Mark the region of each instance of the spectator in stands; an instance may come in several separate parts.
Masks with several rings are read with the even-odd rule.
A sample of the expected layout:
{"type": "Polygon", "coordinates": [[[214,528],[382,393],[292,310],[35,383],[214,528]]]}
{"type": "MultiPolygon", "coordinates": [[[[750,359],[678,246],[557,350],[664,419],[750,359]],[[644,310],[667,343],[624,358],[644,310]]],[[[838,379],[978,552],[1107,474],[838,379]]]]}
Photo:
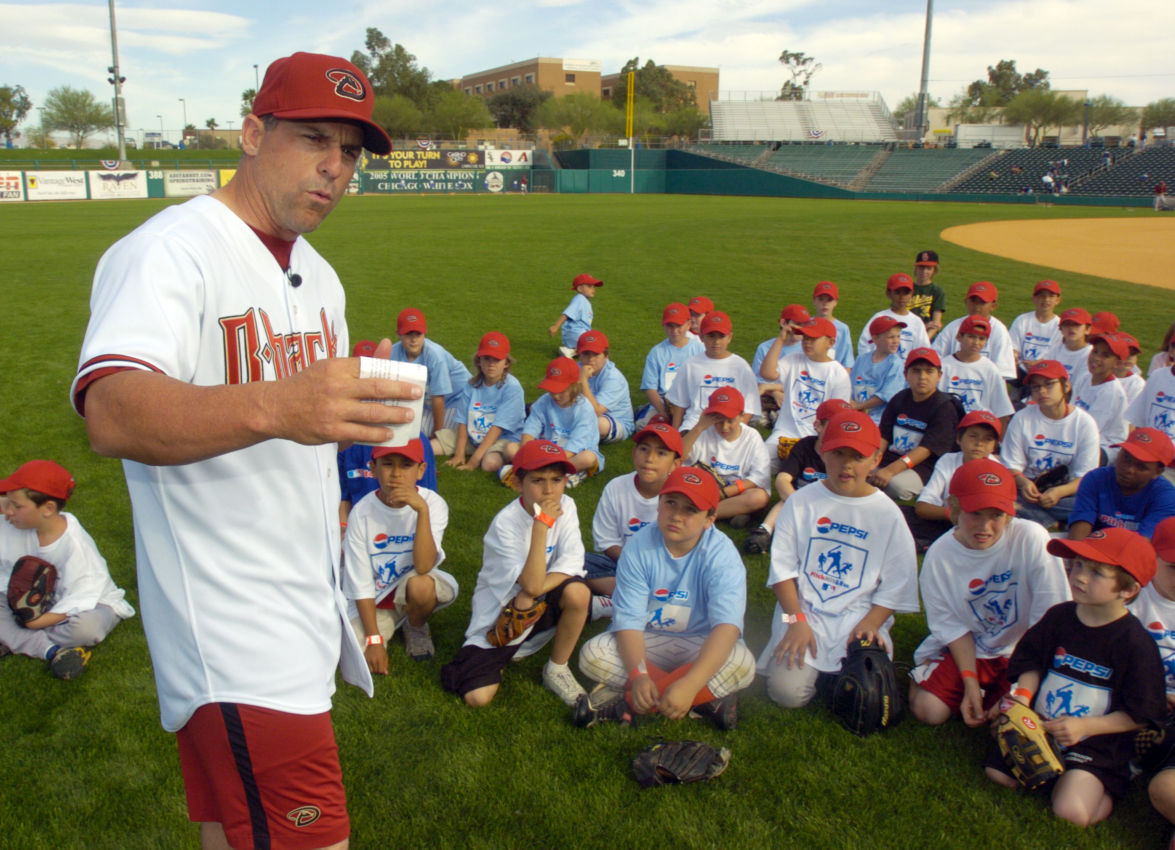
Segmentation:
{"type": "Polygon", "coordinates": [[[917,253],[915,261],[913,297],[909,308],[924,324],[928,339],[933,341],[938,333],[942,330],[946,299],[944,288],[932,282],[939,268],[939,257],[936,251],[924,250],[917,253]]]}
{"type": "Polygon", "coordinates": [[[1155,211],[1161,211],[1167,209],[1167,200],[1166,195],[1168,188],[1167,183],[1161,178],[1154,188],[1155,199],[1154,204],[1155,211]]]}

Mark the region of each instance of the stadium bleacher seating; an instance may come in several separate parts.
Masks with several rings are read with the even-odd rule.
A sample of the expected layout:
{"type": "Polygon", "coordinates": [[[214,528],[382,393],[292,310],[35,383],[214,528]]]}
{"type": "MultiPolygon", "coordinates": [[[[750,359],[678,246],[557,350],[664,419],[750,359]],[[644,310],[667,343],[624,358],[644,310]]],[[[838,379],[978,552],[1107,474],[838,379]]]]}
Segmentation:
{"type": "Polygon", "coordinates": [[[1071,187],[1071,194],[1080,195],[1142,196],[1151,196],[1155,185],[1161,180],[1165,180],[1169,186],[1175,186],[1175,147],[1150,147],[1123,158],[1116,158],[1112,167],[1095,169],[1092,173],[1071,187]]]}
{"type": "Polygon", "coordinates": [[[742,100],[717,100],[710,103],[714,141],[823,141],[879,143],[897,140],[896,131],[879,96],[871,99],[822,100],[810,101],[742,100]]]}
{"type": "Polygon", "coordinates": [[[1041,178],[1052,168],[1056,168],[1057,178],[1070,186],[1101,165],[1102,154],[1101,150],[1080,148],[1024,148],[1003,150],[992,155],[991,162],[951,189],[958,192],[1012,194],[1023,193],[1028,190],[1035,194],[1046,190],[1041,178]]]}
{"type": "Polygon", "coordinates": [[[946,181],[990,155],[992,151],[985,149],[897,149],[884,163],[864,187],[865,192],[879,192],[933,191],[946,181]]]}

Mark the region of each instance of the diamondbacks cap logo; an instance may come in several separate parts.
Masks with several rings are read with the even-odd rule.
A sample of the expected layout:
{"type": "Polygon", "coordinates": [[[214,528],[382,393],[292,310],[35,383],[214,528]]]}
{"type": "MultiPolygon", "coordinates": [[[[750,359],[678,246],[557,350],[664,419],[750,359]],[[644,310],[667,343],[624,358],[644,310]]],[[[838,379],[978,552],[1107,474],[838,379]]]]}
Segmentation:
{"type": "Polygon", "coordinates": [[[321,818],[321,811],[317,806],[309,805],[304,805],[287,812],[286,818],[292,822],[295,827],[303,827],[311,825],[321,818]]]}
{"type": "Polygon", "coordinates": [[[499,346],[499,341],[496,339],[491,339],[486,341],[486,345],[489,347],[493,347],[495,348],[499,346]]]}
{"type": "Polygon", "coordinates": [[[930,261],[930,257],[929,252],[922,252],[919,256],[919,262],[925,262],[930,261]]]}
{"type": "Polygon", "coordinates": [[[1000,486],[1003,482],[1002,477],[996,473],[992,472],[986,472],[980,474],[976,479],[981,483],[990,486],[1000,486]]]}
{"type": "Polygon", "coordinates": [[[552,377],[558,376],[562,374],[560,369],[557,367],[551,367],[548,371],[548,375],[552,377]]]}
{"type": "Polygon", "coordinates": [[[1105,539],[1106,535],[1104,531],[1099,530],[1087,535],[1087,539],[1105,539]]]}
{"type": "Polygon", "coordinates": [[[563,455],[563,450],[554,444],[552,443],[543,443],[540,447],[544,453],[551,454],[563,455]]]}
{"type": "Polygon", "coordinates": [[[711,397],[711,402],[726,403],[732,400],[730,395],[724,390],[720,390],[711,397]]]}
{"type": "Polygon", "coordinates": [[[366,87],[361,79],[349,70],[341,68],[334,68],[326,71],[326,78],[334,84],[334,93],[338,96],[358,102],[364,101],[367,93],[366,87]]]}
{"type": "Polygon", "coordinates": [[[852,421],[845,421],[847,422],[840,423],[839,430],[846,433],[855,433],[861,431],[861,426],[859,423],[852,421]]]}
{"type": "Polygon", "coordinates": [[[645,427],[648,429],[653,430],[659,433],[666,433],[671,429],[666,424],[662,423],[654,423],[645,427]]]}
{"type": "Polygon", "coordinates": [[[1135,442],[1148,443],[1152,442],[1150,435],[1136,430],[1132,435],[1135,442]]]}
{"type": "Polygon", "coordinates": [[[703,480],[700,476],[692,472],[684,472],[681,477],[685,483],[695,486],[700,486],[703,480]]]}
{"type": "Polygon", "coordinates": [[[414,314],[410,314],[405,317],[405,322],[415,322],[419,321],[419,316],[414,314]]]}

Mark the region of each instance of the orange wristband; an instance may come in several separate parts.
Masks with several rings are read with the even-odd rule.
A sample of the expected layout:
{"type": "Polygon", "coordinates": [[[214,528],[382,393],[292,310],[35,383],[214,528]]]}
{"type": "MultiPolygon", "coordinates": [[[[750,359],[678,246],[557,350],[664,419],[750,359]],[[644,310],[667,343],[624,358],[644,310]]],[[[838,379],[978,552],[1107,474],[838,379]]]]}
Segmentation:
{"type": "Polygon", "coordinates": [[[961,678],[966,679],[970,678],[978,682],[979,678],[976,672],[971,670],[961,670],[960,673],[961,678]]]}
{"type": "Polygon", "coordinates": [[[742,479],[736,479],[735,484],[740,495],[746,491],[746,485],[742,479]]]}
{"type": "Polygon", "coordinates": [[[1021,699],[1030,704],[1033,698],[1033,692],[1025,688],[1016,688],[1011,691],[1012,697],[1021,699]]]}

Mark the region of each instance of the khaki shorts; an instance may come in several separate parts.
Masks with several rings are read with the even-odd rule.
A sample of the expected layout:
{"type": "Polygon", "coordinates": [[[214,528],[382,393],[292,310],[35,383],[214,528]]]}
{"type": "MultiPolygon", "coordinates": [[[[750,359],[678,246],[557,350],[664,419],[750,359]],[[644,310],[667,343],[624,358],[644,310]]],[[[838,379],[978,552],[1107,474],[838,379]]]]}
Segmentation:
{"type": "MultiPolygon", "coordinates": [[[[452,455],[455,450],[457,433],[455,429],[445,428],[436,432],[434,436],[441,448],[441,455],[452,455]]],[[[504,453],[505,448],[509,441],[505,439],[499,439],[489,447],[486,453],[493,452],[504,453]]],[[[478,446],[467,442],[467,459],[478,446]]]]}
{"type": "MultiPolygon", "coordinates": [[[[406,580],[416,574],[414,570],[400,579],[389,595],[379,602],[381,606],[386,606],[390,600],[393,607],[377,607],[376,612],[377,627],[386,642],[390,641],[396,629],[405,619],[407,615],[406,580]]],[[[433,614],[452,603],[458,594],[458,584],[456,578],[444,571],[435,568],[426,574],[433,577],[437,601],[433,614]]],[[[350,622],[362,647],[364,643],[366,635],[361,619],[355,616],[350,622]]]]}

